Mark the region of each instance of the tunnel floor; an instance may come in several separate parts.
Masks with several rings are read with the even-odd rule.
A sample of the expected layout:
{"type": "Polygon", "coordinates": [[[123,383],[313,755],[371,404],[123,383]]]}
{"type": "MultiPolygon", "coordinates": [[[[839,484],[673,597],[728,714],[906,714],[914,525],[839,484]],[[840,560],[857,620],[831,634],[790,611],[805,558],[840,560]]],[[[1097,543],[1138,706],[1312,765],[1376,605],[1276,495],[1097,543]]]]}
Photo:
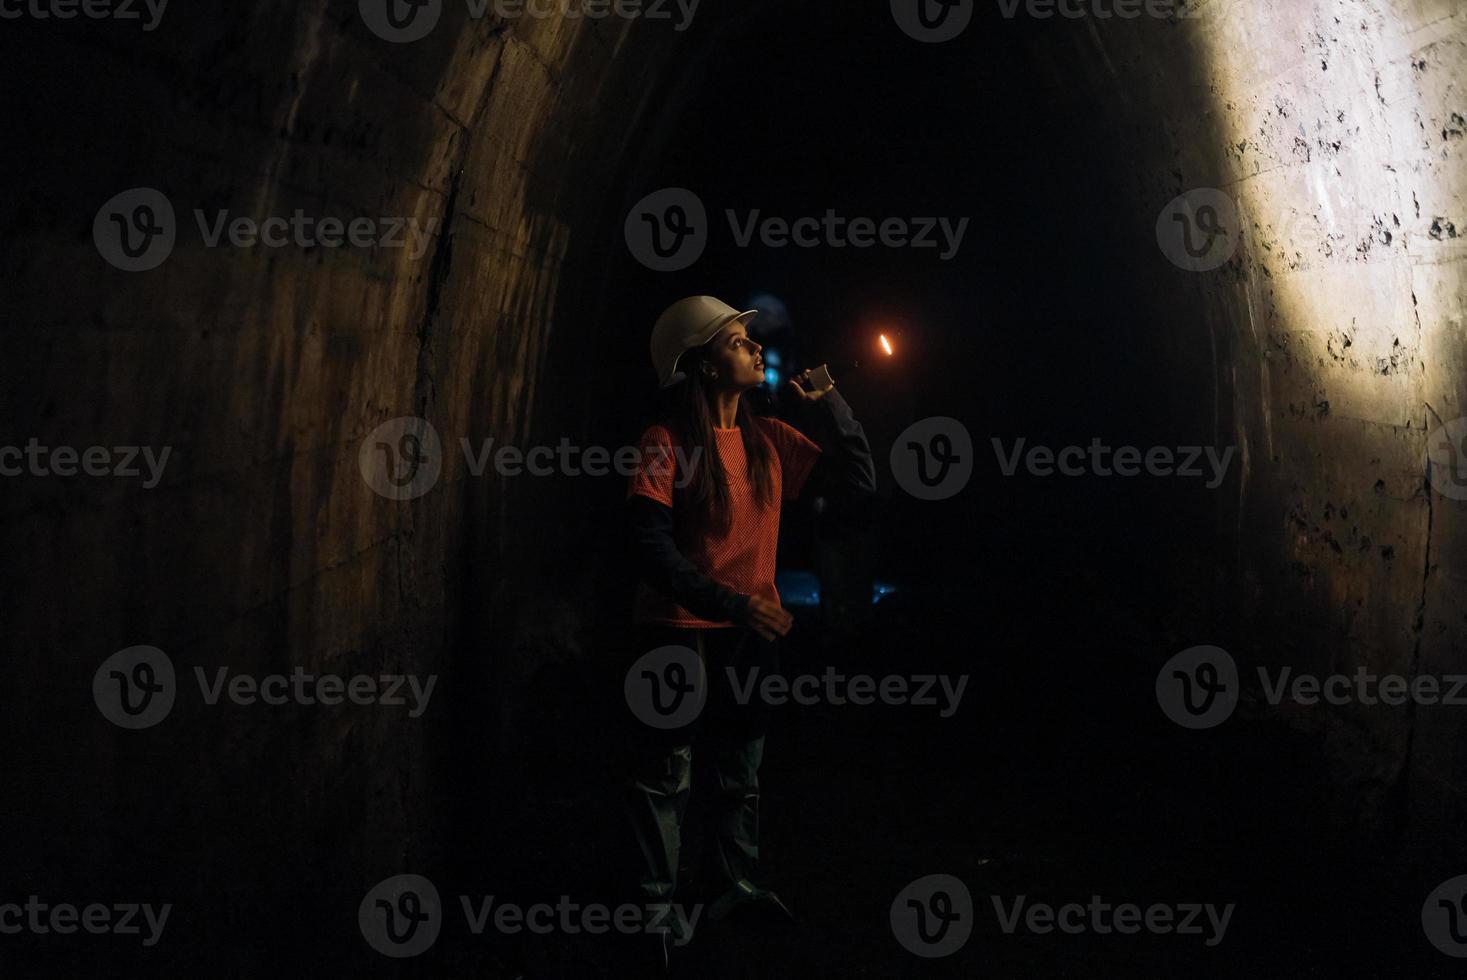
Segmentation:
{"type": "MultiPolygon", "coordinates": [[[[1138,653],[1174,646],[1133,580],[1095,581],[1083,562],[1040,561],[1026,572],[964,595],[906,595],[906,605],[893,604],[865,649],[840,652],[846,671],[971,672],[968,699],[951,719],[911,707],[786,707],[771,732],[762,773],[764,880],[790,904],[798,922],[702,922],[688,946],[674,951],[673,977],[937,976],[976,977],[1427,977],[1452,975],[1420,936],[1420,901],[1432,878],[1334,804],[1317,740],[1245,713],[1221,730],[1187,733],[1163,718],[1153,698],[1154,671],[1138,653]],[[1028,903],[1151,903],[1235,905],[1220,942],[1200,911],[1195,935],[1004,933],[994,899],[1010,913],[1018,895],[1028,903]],[[965,881],[974,900],[974,933],[958,955],[919,961],[895,941],[888,917],[893,898],[910,880],[941,872],[965,881]],[[936,604],[958,603],[971,628],[960,643],[924,631],[936,604]],[[1079,644],[1087,651],[1078,661],[1056,651],[1079,644]],[[1058,596],[1069,596],[1066,615],[1056,614],[1058,596]]],[[[612,894],[607,861],[619,828],[583,815],[612,813],[583,757],[537,760],[548,772],[580,767],[585,779],[548,783],[532,793],[513,832],[525,845],[508,877],[503,850],[489,858],[499,879],[514,878],[530,894],[578,879],[586,896],[612,894]]],[[[487,951],[475,941],[445,942],[440,965],[510,977],[653,976],[635,950],[589,939],[560,936],[487,951]]],[[[697,842],[702,817],[696,773],[684,840],[682,902],[700,901],[697,842]]],[[[795,649],[793,663],[814,672],[818,655],[795,649]]],[[[814,636],[815,625],[804,621],[791,636],[814,636]]]]}

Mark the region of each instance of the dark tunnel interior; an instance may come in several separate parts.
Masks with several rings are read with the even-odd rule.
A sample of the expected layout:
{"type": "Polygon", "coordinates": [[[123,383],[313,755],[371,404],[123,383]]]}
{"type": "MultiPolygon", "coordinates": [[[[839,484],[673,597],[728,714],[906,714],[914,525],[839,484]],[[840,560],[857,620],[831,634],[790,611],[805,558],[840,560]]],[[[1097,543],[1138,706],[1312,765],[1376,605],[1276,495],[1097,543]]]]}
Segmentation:
{"type": "MultiPolygon", "coordinates": [[[[707,294],[747,311],[773,381],[744,396],[762,414],[793,418],[790,375],[826,363],[872,450],[876,489],[857,505],[807,494],[781,508],[777,586],[795,625],[780,645],[785,675],[933,678],[934,704],[823,697],[775,708],[761,769],[760,866],[794,921],[705,921],[669,961],[676,976],[1440,977],[1467,955],[1467,694],[1446,696],[1467,671],[1467,350],[1462,148],[1467,14],[1454,0],[1011,0],[644,3],[642,16],[531,15],[516,4],[436,0],[191,0],[66,19],[65,0],[0,0],[5,105],[3,282],[0,621],[7,625],[6,804],[0,811],[0,963],[5,976],[651,976],[639,934],[475,927],[475,904],[618,906],[638,860],[619,797],[637,727],[627,666],[640,655],[625,476],[484,466],[495,447],[629,447],[669,410],[649,361],[648,332],[674,299],[707,294]],[[297,215],[400,226],[405,244],[233,241],[228,220],[297,215]],[[404,874],[427,878],[441,902],[427,947],[385,949],[372,924],[379,889],[404,874]],[[298,674],[402,679],[402,701],[242,697],[230,684],[298,674]],[[169,907],[166,925],[64,932],[34,902],[169,907]],[[938,875],[966,939],[945,945],[905,926],[904,901],[938,875]],[[637,230],[675,228],[672,202],[697,201],[695,259],[658,266],[637,230]],[[412,433],[430,475],[384,486],[373,466],[384,434],[412,433]],[[926,229],[927,243],[853,245],[856,218],[926,229]],[[162,682],[142,717],[110,706],[113,678],[162,682]],[[915,446],[943,460],[954,434],[961,479],[932,494],[915,446]],[[65,471],[57,447],[104,447],[115,472],[65,471]],[[162,221],[168,243],[131,254],[126,221],[162,221]],[[1096,904],[1137,906],[1148,920],[1128,933],[1096,904]],[[1009,911],[1077,908],[1074,930],[1009,911]],[[113,672],[141,647],[161,675],[113,672]],[[1122,474],[1122,446],[1149,462],[1122,474]]],[[[710,763],[696,747],[679,898],[707,904],[714,870],[694,842],[710,819],[710,763]]]]}

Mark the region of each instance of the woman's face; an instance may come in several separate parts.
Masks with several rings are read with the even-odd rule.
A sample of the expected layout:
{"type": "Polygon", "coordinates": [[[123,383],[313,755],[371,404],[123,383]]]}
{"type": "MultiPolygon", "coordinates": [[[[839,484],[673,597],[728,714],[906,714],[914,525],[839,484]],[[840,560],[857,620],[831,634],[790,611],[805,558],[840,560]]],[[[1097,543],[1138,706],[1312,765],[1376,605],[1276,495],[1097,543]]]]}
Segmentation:
{"type": "Polygon", "coordinates": [[[735,322],[722,330],[708,345],[707,361],[717,372],[716,386],[744,390],[761,385],[765,380],[761,346],[750,338],[743,323],[735,322]]]}

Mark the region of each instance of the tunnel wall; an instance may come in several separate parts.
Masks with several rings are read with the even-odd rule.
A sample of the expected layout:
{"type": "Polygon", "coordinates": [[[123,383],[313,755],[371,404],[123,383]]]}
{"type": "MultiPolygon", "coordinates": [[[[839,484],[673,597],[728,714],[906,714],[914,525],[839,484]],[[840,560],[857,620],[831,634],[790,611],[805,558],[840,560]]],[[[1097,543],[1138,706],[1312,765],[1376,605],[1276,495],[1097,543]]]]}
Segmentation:
{"type": "MultiPolygon", "coordinates": [[[[1214,446],[1237,446],[1238,460],[1182,573],[1215,625],[1212,635],[1183,635],[1181,644],[1220,643],[1236,656],[1249,688],[1256,668],[1316,674],[1448,674],[1467,669],[1467,506],[1430,488],[1424,476],[1428,432],[1464,415],[1467,375],[1463,314],[1467,293],[1467,248],[1455,232],[1467,211],[1462,84],[1467,62],[1467,10],[1454,0],[1254,2],[1209,0],[1194,19],[1175,21],[1089,21],[1051,72],[1066,79],[1104,79],[1092,104],[1136,151],[1132,186],[1105,189],[1133,202],[1136,239],[1153,236],[1157,217],[1175,195],[1205,186],[1224,190],[1237,204],[1238,251],[1225,267],[1205,273],[1182,271],[1159,258],[1143,272],[1156,278],[1152,318],[1162,326],[1175,370],[1171,411],[1214,446]]],[[[1337,708],[1283,708],[1288,723],[1326,733],[1330,782],[1346,788],[1338,813],[1345,822],[1450,825],[1462,817],[1467,727],[1462,707],[1355,705],[1337,708]]]]}
{"type": "MultiPolygon", "coordinates": [[[[513,613],[505,594],[550,516],[529,487],[513,508],[501,483],[469,477],[457,439],[524,441],[550,370],[587,370],[552,327],[594,307],[621,167],[680,41],[666,25],[566,20],[469,21],[455,4],[431,38],[398,46],[371,36],[347,0],[176,5],[158,33],[122,39],[90,24],[23,24],[3,68],[23,138],[0,148],[15,185],[3,202],[10,354],[0,362],[4,413],[17,437],[49,445],[172,446],[174,456],[156,490],[123,479],[13,482],[3,510],[10,551],[0,597],[15,669],[31,686],[6,719],[20,732],[57,731],[56,741],[30,745],[11,786],[29,823],[82,846],[73,854],[38,848],[16,875],[139,883],[167,899],[271,891],[284,873],[298,894],[351,895],[388,874],[432,863],[430,826],[452,794],[434,747],[458,722],[433,710],[417,723],[380,708],[281,712],[182,701],[158,729],[126,733],[105,721],[88,698],[93,672],[113,650],[148,643],[168,651],[181,675],[227,665],[237,672],[432,673],[483,664],[513,613]],[[382,249],[205,249],[190,219],[194,207],[246,214],[395,215],[440,223],[420,258],[382,249]],[[128,275],[103,263],[90,237],[95,213],[114,193],[156,186],[180,212],[180,244],[160,269],[128,275]],[[372,493],[358,470],[358,448],[376,425],[408,414],[426,417],[444,440],[444,474],[429,494],[399,503],[372,493]],[[233,853],[236,863],[201,881],[203,856],[233,853]],[[95,78],[74,80],[63,69],[81,51],[95,78]],[[252,857],[272,847],[281,860],[265,868],[252,857]]],[[[1051,74],[1111,119],[1136,160],[1134,184],[1119,188],[1157,284],[1153,315],[1173,328],[1175,413],[1243,459],[1187,574],[1219,635],[1245,662],[1313,670],[1447,671],[1463,669],[1464,508],[1424,487],[1421,461],[1432,407],[1447,421],[1463,414],[1463,286],[1461,130],[1464,15],[1455,2],[1211,2],[1195,21],[1073,24],[1073,44],[1035,47],[1051,74]],[[1174,195],[1198,185],[1229,189],[1245,217],[1238,259],[1215,275],[1184,274],[1148,252],[1156,214],[1174,195]]],[[[1308,713],[1338,747],[1338,778],[1380,813],[1399,796],[1421,820],[1460,818],[1465,772],[1460,711],[1308,713]]],[[[462,705],[498,697],[488,690],[439,694],[462,705]]]]}
{"type": "Polygon", "coordinates": [[[113,23],[7,23],[6,78],[23,141],[7,141],[6,329],[15,349],[2,362],[4,415],[19,443],[33,436],[43,445],[172,447],[157,488],[122,479],[32,479],[9,483],[4,518],[10,552],[0,593],[16,671],[33,692],[8,714],[17,732],[56,731],[55,741],[30,744],[9,791],[25,802],[6,818],[57,843],[26,850],[12,877],[175,900],[186,929],[190,902],[249,908],[251,895],[335,895],[345,909],[382,877],[432,866],[433,828],[464,788],[442,777],[446,744],[497,702],[488,690],[444,690],[420,720],[383,706],[320,708],[206,705],[192,687],[195,667],[239,673],[446,674],[479,684],[515,613],[504,585],[551,543],[526,531],[552,522],[529,491],[511,516],[502,481],[470,476],[457,440],[523,442],[552,359],[554,325],[593,297],[603,244],[572,231],[597,227],[621,158],[680,34],[628,19],[469,19],[463,4],[447,4],[437,30],[413,44],[392,44],[369,33],[352,1],[175,4],[157,32],[119,36],[113,23]],[[253,216],[399,217],[437,226],[418,257],[409,248],[206,247],[191,212],[253,216]],[[143,643],[163,649],[175,666],[182,692],[169,718],[148,731],[122,731],[91,703],[92,674],[112,652],[143,643]],[[92,239],[93,217],[111,196],[136,186],[161,190],[178,213],[178,244],[158,269],[130,274],[104,264],[92,239]],[[444,444],[442,477],[426,495],[399,502],[372,492],[359,469],[359,447],[378,424],[414,414],[430,421],[444,444]],[[66,74],[78,60],[95,66],[85,81],[66,74]]]}

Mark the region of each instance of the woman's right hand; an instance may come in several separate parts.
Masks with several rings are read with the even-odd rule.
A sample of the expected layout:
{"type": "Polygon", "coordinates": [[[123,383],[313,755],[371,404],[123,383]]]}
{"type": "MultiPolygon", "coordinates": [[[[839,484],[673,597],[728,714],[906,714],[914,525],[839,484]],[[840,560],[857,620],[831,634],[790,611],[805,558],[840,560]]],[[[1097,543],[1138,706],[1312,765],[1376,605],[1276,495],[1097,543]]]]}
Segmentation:
{"type": "Polygon", "coordinates": [[[793,616],[777,603],[750,595],[747,610],[747,625],[766,640],[773,641],[778,636],[785,636],[793,624],[793,616]]]}

